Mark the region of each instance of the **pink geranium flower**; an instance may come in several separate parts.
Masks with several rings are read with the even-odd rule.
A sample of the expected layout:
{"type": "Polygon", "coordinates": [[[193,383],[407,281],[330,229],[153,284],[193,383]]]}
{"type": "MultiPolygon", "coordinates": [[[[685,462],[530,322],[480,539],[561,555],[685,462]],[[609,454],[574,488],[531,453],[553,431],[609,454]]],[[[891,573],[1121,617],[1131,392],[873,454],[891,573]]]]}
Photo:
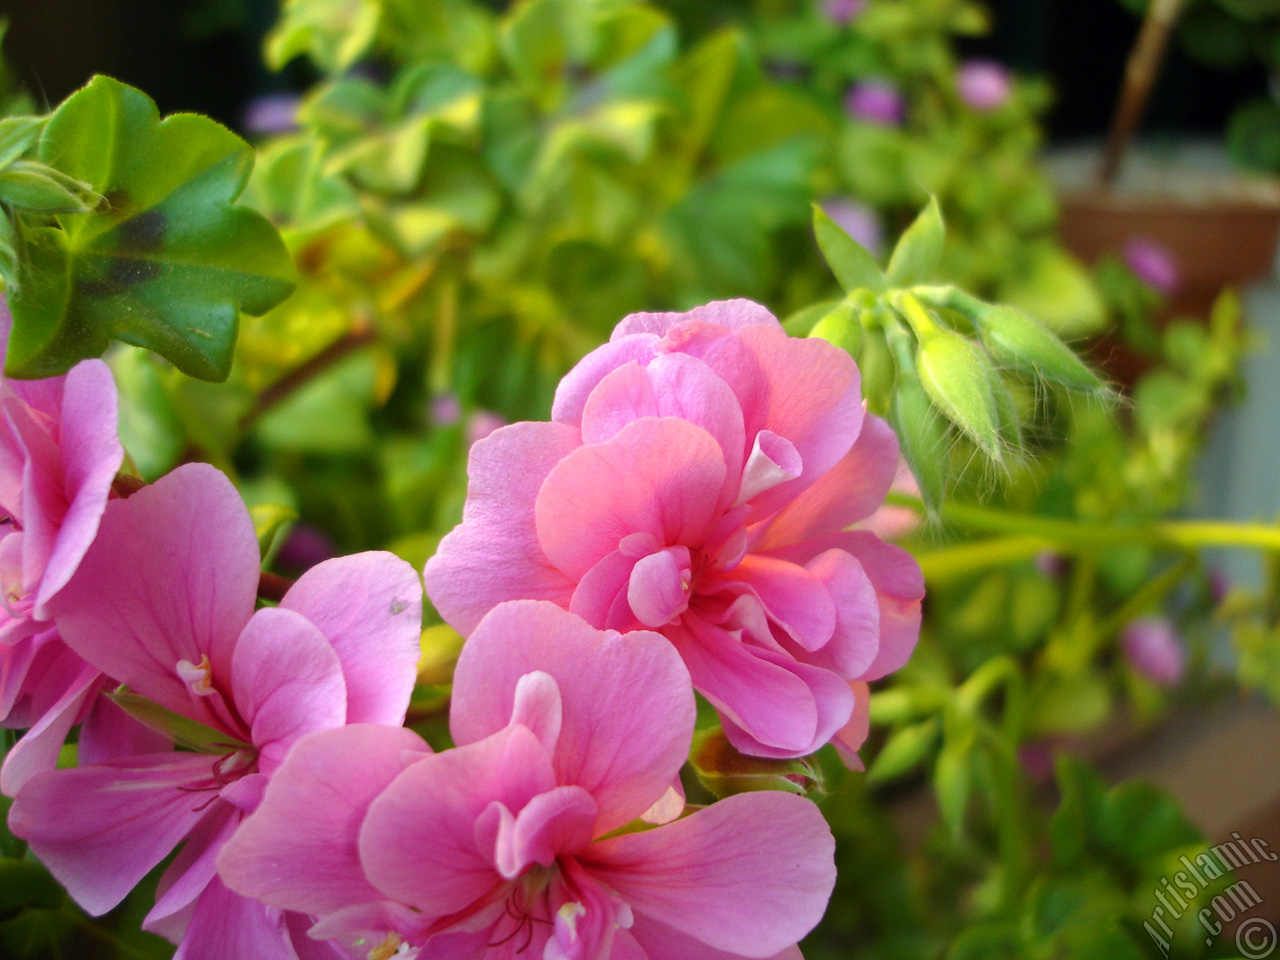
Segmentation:
{"type": "Polygon", "coordinates": [[[881,505],[898,464],[897,440],[884,422],[863,413],[857,369],[848,354],[821,340],[792,340],[763,306],[728,300],[681,314],[634,314],[620,323],[610,342],[587,356],[561,381],[550,423],[519,423],[499,430],[472,448],[468,497],[462,524],[445,538],[425,570],[429,595],[447,621],[465,635],[499,602],[515,598],[549,599],[603,629],[661,631],[681,654],[697,688],[718,708],[730,741],[745,752],[774,757],[804,756],[836,737],[846,749],[856,749],[852,681],[876,679],[903,665],[917,640],[924,582],[911,556],[866,531],[847,530],[881,505]]]}
{"type": "MultiPolygon", "coordinates": [[[[84,735],[91,751],[109,730],[112,713],[94,709],[95,695],[104,682],[101,674],[64,646],[51,621],[49,602],[67,584],[93,540],[124,454],[117,435],[117,395],[110,371],[101,360],[86,360],[61,377],[31,381],[0,379],[0,591],[0,726],[31,729],[7,755],[0,777],[0,789],[11,794],[36,771],[51,768],[72,725],[86,721],[84,735]]],[[[0,344],[6,344],[13,318],[0,298],[0,344]]],[[[0,369],[6,350],[0,345],[0,369]]]]}
{"type": "Polygon", "coordinates": [[[260,569],[254,525],[232,484],[207,464],[191,464],[105,509],[99,536],[51,607],[67,646],[99,670],[108,671],[136,693],[177,716],[167,726],[189,743],[195,729],[195,751],[160,749],[36,775],[18,792],[9,823],[84,908],[96,916],[112,908],[179,843],[186,844],[160,880],[158,899],[144,926],[179,943],[178,958],[293,957],[287,945],[299,921],[229,893],[214,876],[215,854],[261,797],[263,788],[293,742],[308,732],[351,722],[401,723],[414,682],[420,629],[421,588],[414,570],[390,554],[370,553],[328,561],[305,573],[276,608],[254,610],[260,569]]]}
{"type": "Polygon", "coordinates": [[[668,643],[650,632],[601,632],[548,602],[514,602],[495,608],[474,631],[458,662],[450,724],[457,748],[436,755],[410,730],[356,725],[317,733],[301,740],[272,779],[261,805],[223,850],[218,868],[228,887],[287,910],[320,916],[311,936],[337,938],[371,957],[579,960],[725,960],[737,957],[799,958],[794,944],[819,921],[834,884],[833,838],[817,807],[802,797],[780,793],[741,794],[679,819],[672,788],[690,746],[695,710],[687,672],[668,643]],[[664,825],[649,829],[637,819],[667,807],[664,825]]]}

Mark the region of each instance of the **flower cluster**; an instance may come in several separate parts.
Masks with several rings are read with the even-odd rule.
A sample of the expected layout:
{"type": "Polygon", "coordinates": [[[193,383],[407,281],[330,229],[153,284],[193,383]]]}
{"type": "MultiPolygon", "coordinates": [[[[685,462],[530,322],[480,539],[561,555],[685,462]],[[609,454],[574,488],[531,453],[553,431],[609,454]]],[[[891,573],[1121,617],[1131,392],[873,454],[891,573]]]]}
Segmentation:
{"type": "Polygon", "coordinates": [[[686,803],[680,776],[694,737],[696,688],[717,708],[728,740],[744,754],[802,757],[832,742],[852,765],[866,729],[867,684],[904,663],[918,634],[923,582],[910,556],[857,525],[880,507],[900,461],[893,432],[863,409],[856,366],[824,341],[791,339],[761,306],[734,300],[679,314],[634,314],[561,382],[551,422],[505,425],[473,446],[465,517],[425,570],[429,594],[443,616],[467,637],[454,677],[449,727],[454,746],[439,753],[404,723],[417,674],[423,593],[417,572],[392,554],[374,552],[320,561],[271,604],[259,600],[261,558],[252,519],[231,482],[212,466],[188,463],[150,485],[115,481],[123,456],[115,431],[115,394],[107,367],[91,360],[59,380],[4,384],[0,471],[7,618],[0,622],[0,704],[10,725],[31,728],[7,759],[1,786],[14,797],[9,824],[88,912],[109,911],[172,852],[144,926],[176,942],[181,960],[336,960],[401,956],[487,960],[719,960],[800,957],[796,944],[819,921],[835,882],[832,835],[816,805],[788,792],[747,792],[700,808],[686,803]],[[58,748],[78,722],[78,766],[54,770],[58,748]]]}

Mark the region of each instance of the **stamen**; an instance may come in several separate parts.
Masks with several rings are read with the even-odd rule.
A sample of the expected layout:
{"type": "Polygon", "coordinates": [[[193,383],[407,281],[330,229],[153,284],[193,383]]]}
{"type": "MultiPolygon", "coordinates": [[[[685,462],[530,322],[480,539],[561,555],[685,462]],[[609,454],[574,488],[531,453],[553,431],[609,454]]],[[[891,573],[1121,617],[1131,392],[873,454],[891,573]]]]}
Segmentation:
{"type": "Polygon", "coordinates": [[[389,960],[396,955],[404,941],[396,933],[390,933],[382,944],[367,953],[367,960],[389,960]]]}
{"type": "Polygon", "coordinates": [[[180,660],[176,665],[176,671],[179,677],[187,686],[191,693],[198,696],[209,696],[215,692],[212,685],[212,668],[207,654],[203,654],[199,664],[193,664],[187,660],[180,660]]]}

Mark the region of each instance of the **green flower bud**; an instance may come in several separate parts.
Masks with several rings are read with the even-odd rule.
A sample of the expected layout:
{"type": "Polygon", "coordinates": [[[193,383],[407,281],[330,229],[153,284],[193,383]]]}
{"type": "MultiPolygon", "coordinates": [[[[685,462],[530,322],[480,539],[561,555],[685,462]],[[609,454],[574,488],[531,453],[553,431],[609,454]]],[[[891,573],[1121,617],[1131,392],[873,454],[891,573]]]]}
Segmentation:
{"type": "Polygon", "coordinates": [[[993,368],[989,382],[998,420],[999,435],[1009,450],[1021,452],[1023,446],[1023,441],[1020,417],[1015,400],[1004,378],[993,368]]]}
{"type": "Polygon", "coordinates": [[[718,798],[740,793],[764,790],[776,790],[803,795],[825,792],[821,769],[806,758],[778,759],[748,756],[737,751],[728,740],[721,728],[716,727],[697,735],[690,758],[700,782],[718,798]]]}
{"type": "Polygon", "coordinates": [[[1000,429],[1000,419],[991,387],[992,370],[989,360],[978,346],[951,330],[941,327],[936,327],[920,339],[916,360],[920,380],[926,392],[940,412],[966,435],[993,461],[1000,463],[1003,458],[1000,429]]]}
{"type": "Polygon", "coordinates": [[[14,208],[42,213],[86,213],[95,209],[102,199],[89,185],[73,179],[46,165],[35,162],[19,160],[0,173],[0,202],[14,208]]]}
{"type": "Polygon", "coordinates": [[[1027,374],[1076,390],[1101,393],[1107,392],[1105,385],[1074,352],[1046,327],[1016,308],[986,303],[953,287],[917,288],[915,293],[927,302],[956,311],[972,323],[990,354],[997,362],[1027,374]]]}
{"type": "Polygon", "coordinates": [[[1039,322],[1012,307],[994,306],[987,309],[975,320],[981,340],[995,359],[1020,371],[1072,389],[1089,392],[1106,392],[1106,387],[1094,372],[1067,346],[1039,322]]]}
{"type": "Polygon", "coordinates": [[[901,451],[918,483],[922,498],[930,511],[936,512],[943,498],[948,477],[950,442],[945,421],[936,410],[913,369],[900,371],[894,391],[890,417],[901,444],[901,451]]]}
{"type": "Polygon", "coordinates": [[[863,395],[873,413],[884,415],[889,409],[891,395],[895,388],[895,367],[892,355],[881,331],[873,329],[866,331],[857,360],[861,375],[863,395]]]}
{"type": "Polygon", "coordinates": [[[812,338],[820,338],[848,352],[852,356],[857,357],[863,341],[863,327],[858,315],[859,311],[852,305],[846,302],[838,305],[818,321],[808,335],[812,338]]]}

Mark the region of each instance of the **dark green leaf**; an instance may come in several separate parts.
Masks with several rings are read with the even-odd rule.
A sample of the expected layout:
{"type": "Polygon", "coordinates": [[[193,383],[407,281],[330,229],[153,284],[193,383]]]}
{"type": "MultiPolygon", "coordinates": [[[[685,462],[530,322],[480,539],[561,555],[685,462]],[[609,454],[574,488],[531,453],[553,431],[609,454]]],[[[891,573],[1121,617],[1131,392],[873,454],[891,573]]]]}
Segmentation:
{"type": "Polygon", "coordinates": [[[26,248],[20,286],[10,300],[14,321],[6,372],[17,377],[45,377],[62,373],[81,359],[102,353],[113,338],[152,349],[192,376],[210,380],[226,379],[230,366],[240,310],[259,315],[282,301],[293,288],[293,267],[279,235],[261,215],[233,203],[249,175],[254,153],[241,139],[207,118],[182,113],[161,121],[153,102],[138,90],[100,76],[63,103],[51,118],[40,146],[41,161],[90,186],[106,199],[99,212],[60,215],[57,227],[43,226],[23,231],[26,248]]]}

